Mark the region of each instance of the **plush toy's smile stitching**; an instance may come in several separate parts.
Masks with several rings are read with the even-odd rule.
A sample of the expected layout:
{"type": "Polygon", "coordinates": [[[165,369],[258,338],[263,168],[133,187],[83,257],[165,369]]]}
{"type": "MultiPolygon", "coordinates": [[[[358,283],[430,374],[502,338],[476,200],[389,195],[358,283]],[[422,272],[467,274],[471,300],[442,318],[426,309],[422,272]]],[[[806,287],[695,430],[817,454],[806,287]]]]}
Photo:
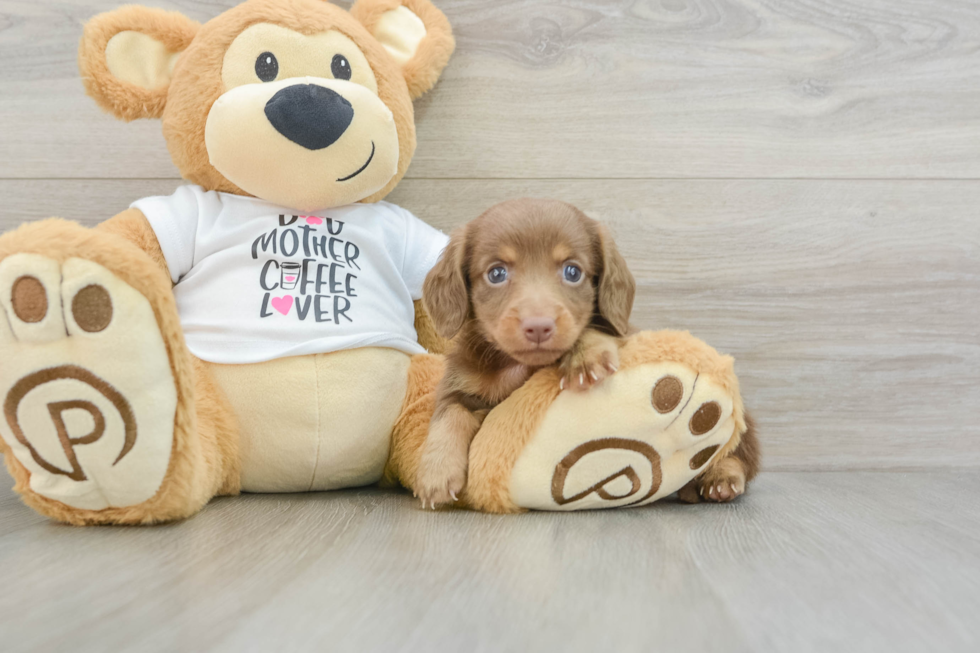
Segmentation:
{"type": "Polygon", "coordinates": [[[365,170],[370,164],[375,154],[375,145],[374,141],[371,142],[372,148],[370,155],[367,160],[360,168],[350,175],[342,178],[338,178],[337,181],[341,182],[349,180],[355,177],[365,170]]]}

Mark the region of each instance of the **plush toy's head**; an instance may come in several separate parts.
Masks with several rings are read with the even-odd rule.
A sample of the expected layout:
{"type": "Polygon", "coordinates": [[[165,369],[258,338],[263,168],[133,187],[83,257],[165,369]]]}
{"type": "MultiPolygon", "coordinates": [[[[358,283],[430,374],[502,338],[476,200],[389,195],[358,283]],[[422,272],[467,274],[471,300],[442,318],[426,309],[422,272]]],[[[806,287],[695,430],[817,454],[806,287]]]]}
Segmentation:
{"type": "Polygon", "coordinates": [[[427,0],[358,0],[348,12],[323,0],[250,0],[201,25],[177,13],[132,6],[97,16],[86,25],[80,49],[80,68],[89,94],[105,109],[121,119],[162,118],[164,134],[173,160],[185,178],[205,188],[253,196],[294,209],[310,211],[361,201],[378,201],[390,192],[406,172],[416,146],[412,101],[433,86],[455,47],[448,20],[427,0]]]}

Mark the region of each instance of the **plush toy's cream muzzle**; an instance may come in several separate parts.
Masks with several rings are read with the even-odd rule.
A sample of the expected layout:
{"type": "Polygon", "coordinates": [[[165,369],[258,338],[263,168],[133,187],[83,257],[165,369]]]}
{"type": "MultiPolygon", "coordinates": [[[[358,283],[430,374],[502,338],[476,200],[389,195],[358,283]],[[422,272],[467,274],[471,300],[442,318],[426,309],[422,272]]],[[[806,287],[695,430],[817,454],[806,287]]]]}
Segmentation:
{"type": "Polygon", "coordinates": [[[391,110],[370,90],[362,85],[342,80],[312,77],[302,77],[261,84],[248,84],[233,88],[219,97],[209,112],[205,132],[205,141],[211,165],[234,184],[256,197],[301,211],[312,211],[356,202],[380,190],[397,173],[399,152],[397,130],[391,110]]]}

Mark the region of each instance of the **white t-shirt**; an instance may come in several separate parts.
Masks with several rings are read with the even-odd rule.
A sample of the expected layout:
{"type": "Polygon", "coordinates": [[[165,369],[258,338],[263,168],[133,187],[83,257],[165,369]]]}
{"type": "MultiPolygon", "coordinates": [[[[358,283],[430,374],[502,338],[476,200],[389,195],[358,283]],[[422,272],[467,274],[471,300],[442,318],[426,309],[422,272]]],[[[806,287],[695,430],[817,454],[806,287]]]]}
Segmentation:
{"type": "Polygon", "coordinates": [[[131,205],[145,215],[156,234],[171,274],[180,318],[189,350],[203,360],[219,363],[249,363],[296,355],[327,352],[369,346],[394,348],[411,354],[423,352],[414,329],[414,300],[420,298],[423,282],[449,238],[402,208],[386,202],[355,204],[304,215],[254,198],[204,190],[197,186],[182,186],[172,196],[143,198],[131,205]]]}

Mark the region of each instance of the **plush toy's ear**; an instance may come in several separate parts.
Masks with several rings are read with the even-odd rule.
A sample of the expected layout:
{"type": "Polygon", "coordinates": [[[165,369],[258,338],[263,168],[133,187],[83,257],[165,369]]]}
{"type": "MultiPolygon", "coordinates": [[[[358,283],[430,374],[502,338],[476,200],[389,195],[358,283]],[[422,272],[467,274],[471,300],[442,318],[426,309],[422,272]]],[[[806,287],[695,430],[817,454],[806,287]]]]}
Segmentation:
{"type": "Polygon", "coordinates": [[[79,66],[87,92],[104,109],[121,119],[158,118],[162,115],[174,65],[180,53],[188,47],[201,25],[178,13],[137,6],[129,6],[95,16],[85,24],[79,51],[79,66]]]}
{"type": "Polygon", "coordinates": [[[469,313],[469,295],[465,265],[466,229],[465,225],[453,231],[449,243],[436,264],[426,277],[423,287],[423,303],[439,335],[448,339],[453,337],[462,327],[469,313]]]}
{"type": "Polygon", "coordinates": [[[455,46],[450,24],[444,14],[428,0],[359,0],[351,7],[351,14],[372,33],[401,67],[411,95],[415,99],[431,89],[447,64],[455,46]]]}
{"type": "Polygon", "coordinates": [[[604,226],[599,224],[598,236],[602,262],[602,269],[598,279],[597,300],[599,313],[619,336],[625,336],[629,329],[629,322],[635,295],[635,280],[624,259],[604,226]]]}

